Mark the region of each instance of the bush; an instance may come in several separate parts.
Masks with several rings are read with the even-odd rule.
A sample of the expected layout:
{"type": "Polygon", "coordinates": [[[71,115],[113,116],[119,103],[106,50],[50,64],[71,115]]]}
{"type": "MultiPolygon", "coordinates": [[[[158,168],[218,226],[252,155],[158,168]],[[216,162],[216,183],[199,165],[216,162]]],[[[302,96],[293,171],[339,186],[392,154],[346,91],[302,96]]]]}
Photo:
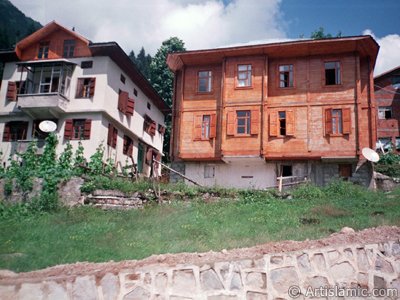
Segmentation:
{"type": "Polygon", "coordinates": [[[292,191],[292,196],[297,199],[302,199],[309,200],[320,199],[325,197],[324,192],[318,187],[312,184],[308,183],[307,184],[303,184],[296,188],[292,191]]]}
{"type": "Polygon", "coordinates": [[[400,155],[396,154],[392,152],[389,152],[385,154],[381,154],[379,162],[376,165],[375,170],[378,172],[391,177],[400,177],[400,155]]]}

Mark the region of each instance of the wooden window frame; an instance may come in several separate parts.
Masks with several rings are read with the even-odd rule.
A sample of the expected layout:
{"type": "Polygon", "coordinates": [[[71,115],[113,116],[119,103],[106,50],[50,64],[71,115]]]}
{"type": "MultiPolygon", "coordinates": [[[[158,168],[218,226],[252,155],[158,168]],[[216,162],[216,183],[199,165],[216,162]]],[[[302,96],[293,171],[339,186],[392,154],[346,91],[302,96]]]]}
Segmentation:
{"type": "Polygon", "coordinates": [[[26,140],[27,138],[27,133],[29,125],[29,121],[9,121],[11,122],[6,122],[4,125],[3,136],[2,141],[5,142],[13,142],[21,140],[26,140]],[[14,133],[11,131],[14,131],[17,130],[17,131],[18,132],[14,133]]]}
{"type": "Polygon", "coordinates": [[[271,137],[282,138],[294,137],[295,135],[296,121],[295,114],[295,110],[293,109],[283,109],[279,110],[275,110],[270,112],[269,116],[269,120],[268,124],[269,128],[269,136],[271,137]],[[281,120],[284,119],[285,121],[285,135],[281,134],[281,120]],[[286,117],[282,118],[281,117],[280,113],[284,112],[286,117]]]}
{"type": "Polygon", "coordinates": [[[50,47],[50,41],[41,41],[38,46],[37,58],[40,59],[48,59],[50,47]]]}
{"type": "Polygon", "coordinates": [[[96,77],[82,77],[77,79],[77,84],[75,98],[80,99],[90,99],[94,97],[96,81],[96,77]]]}
{"type": "Polygon", "coordinates": [[[209,112],[211,113],[195,114],[193,117],[193,140],[196,141],[208,141],[212,139],[216,138],[216,113],[214,112],[209,112]],[[208,125],[208,138],[204,133],[204,124],[208,125]],[[203,121],[205,116],[209,116],[209,121],[207,122],[203,121]]]}
{"type": "Polygon", "coordinates": [[[278,82],[278,88],[283,89],[290,89],[295,87],[294,72],[294,64],[292,63],[286,63],[282,64],[279,64],[277,68],[277,72],[278,76],[277,80],[278,82]],[[284,73],[289,73],[289,75],[288,86],[281,86],[281,81],[282,83],[281,76],[282,74],[286,74],[284,73]],[[281,71],[281,67],[289,67],[289,71],[281,71]],[[291,79],[292,85],[290,85],[290,76],[291,74],[291,79]]]}
{"type": "Polygon", "coordinates": [[[324,111],[325,136],[329,136],[333,137],[337,136],[339,137],[351,134],[352,130],[351,123],[351,108],[344,108],[332,107],[330,108],[326,108],[324,111]],[[332,112],[336,112],[340,111],[340,115],[338,118],[334,117],[332,112]],[[336,128],[341,128],[341,130],[334,131],[334,121],[336,125],[336,128]]]}
{"type": "Polygon", "coordinates": [[[63,45],[63,57],[66,58],[73,58],[75,53],[76,40],[72,39],[65,39],[63,45]]]}
{"type": "Polygon", "coordinates": [[[203,115],[202,114],[201,132],[201,139],[204,140],[208,140],[210,139],[211,121],[211,115],[207,114],[203,115]]]}
{"type": "Polygon", "coordinates": [[[249,89],[253,88],[253,65],[251,64],[247,64],[239,63],[241,64],[236,64],[235,77],[235,89],[249,89]],[[250,80],[250,84],[242,86],[239,85],[239,81],[241,81],[242,80],[246,80],[246,81],[250,80]],[[239,77],[241,73],[246,73],[246,79],[239,79],[239,77]],[[246,66],[247,68],[248,69],[244,70],[239,71],[239,67],[242,67],[240,66],[246,66]],[[249,73],[250,71],[250,75],[249,77],[249,73]]]}
{"type": "Polygon", "coordinates": [[[392,106],[379,106],[378,109],[378,119],[381,120],[388,120],[393,119],[393,110],[392,106]],[[390,111],[390,118],[386,118],[386,112],[389,111],[390,111]],[[380,117],[380,114],[382,111],[385,115],[385,117],[383,118],[380,117]]]}
{"type": "Polygon", "coordinates": [[[108,130],[107,145],[108,145],[113,148],[116,149],[118,136],[118,129],[111,123],[109,123],[108,130]]]}
{"type": "Polygon", "coordinates": [[[235,135],[238,136],[250,136],[251,134],[251,110],[236,110],[235,113],[235,135]],[[239,125],[239,120],[240,120],[243,119],[244,121],[244,125],[239,125]],[[244,133],[239,133],[239,128],[244,128],[244,133]],[[245,114],[245,116],[239,116],[238,114],[242,112],[246,113],[245,114]]]}
{"type": "Polygon", "coordinates": [[[323,86],[326,87],[335,87],[340,86],[342,85],[342,81],[343,73],[342,64],[341,60],[337,59],[330,59],[328,60],[324,60],[323,63],[323,86]],[[325,65],[329,63],[334,63],[339,65],[339,68],[336,67],[336,64],[334,69],[335,71],[335,84],[327,84],[326,81],[327,80],[326,73],[327,70],[333,70],[331,69],[327,69],[325,65]],[[337,76],[337,70],[339,70],[339,75],[338,80],[339,78],[339,83],[336,82],[337,76]]]}
{"type": "Polygon", "coordinates": [[[199,70],[197,73],[197,85],[196,90],[198,94],[208,94],[213,93],[213,74],[212,70],[199,70]],[[202,79],[207,79],[207,83],[206,84],[207,90],[205,91],[200,91],[200,80],[202,79]],[[208,73],[207,76],[202,77],[201,78],[200,73],[204,73],[206,72],[208,73]]]}
{"type": "Polygon", "coordinates": [[[133,139],[126,135],[124,135],[123,142],[123,154],[128,156],[129,157],[133,157],[133,148],[134,144],[133,139]]]}

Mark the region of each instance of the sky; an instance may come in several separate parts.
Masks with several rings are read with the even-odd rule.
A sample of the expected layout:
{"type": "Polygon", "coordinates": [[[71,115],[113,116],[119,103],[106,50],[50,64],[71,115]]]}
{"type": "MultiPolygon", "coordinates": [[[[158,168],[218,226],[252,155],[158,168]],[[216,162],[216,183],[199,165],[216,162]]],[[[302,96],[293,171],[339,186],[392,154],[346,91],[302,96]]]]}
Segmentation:
{"type": "Polygon", "coordinates": [[[381,47],[375,69],[375,76],[400,65],[400,1],[395,0],[216,0],[56,0],[9,0],[24,13],[44,25],[54,20],[68,28],[74,27],[77,32],[94,42],[116,41],[128,54],[133,49],[137,54],[142,47],[153,56],[164,40],[176,36],[183,40],[188,50],[203,49],[244,44],[255,44],[309,38],[312,32],[321,27],[333,35],[352,36],[366,34],[372,35],[381,47]]]}

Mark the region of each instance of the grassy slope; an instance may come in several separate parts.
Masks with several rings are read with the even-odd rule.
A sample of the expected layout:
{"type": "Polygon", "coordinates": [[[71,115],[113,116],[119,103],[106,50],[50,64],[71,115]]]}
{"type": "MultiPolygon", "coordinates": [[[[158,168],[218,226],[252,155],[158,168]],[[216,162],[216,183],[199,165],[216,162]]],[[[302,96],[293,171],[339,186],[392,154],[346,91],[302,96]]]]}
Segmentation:
{"type": "Polygon", "coordinates": [[[280,200],[267,195],[245,196],[245,200],[235,201],[223,201],[211,204],[206,204],[200,201],[186,202],[176,202],[170,205],[160,206],[150,206],[143,210],[121,211],[103,211],[87,207],[83,207],[69,210],[63,209],[55,213],[32,216],[28,218],[13,218],[0,221],[0,267],[18,271],[28,271],[58,264],[85,261],[99,262],[111,260],[136,259],[144,258],[152,254],[217,250],[229,248],[250,246],[270,241],[291,239],[296,240],[313,239],[325,236],[346,226],[358,229],[383,225],[400,225],[400,189],[390,196],[380,193],[373,193],[354,189],[347,192],[342,190],[340,195],[316,197],[311,200],[300,199],[280,200]],[[302,219],[314,221],[318,219],[320,224],[303,224],[302,219]]]}

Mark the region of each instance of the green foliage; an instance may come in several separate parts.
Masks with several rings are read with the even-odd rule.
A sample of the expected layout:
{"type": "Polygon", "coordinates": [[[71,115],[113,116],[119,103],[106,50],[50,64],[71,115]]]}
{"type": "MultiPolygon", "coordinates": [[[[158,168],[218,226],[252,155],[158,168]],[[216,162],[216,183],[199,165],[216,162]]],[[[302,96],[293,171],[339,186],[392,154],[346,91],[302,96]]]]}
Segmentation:
{"type": "Polygon", "coordinates": [[[73,164],[74,174],[77,176],[81,176],[83,173],[84,175],[85,169],[82,167],[86,165],[86,160],[84,156],[84,148],[80,140],[74,157],[73,164]]]}
{"type": "Polygon", "coordinates": [[[72,146],[69,141],[68,141],[65,147],[58,160],[58,173],[63,179],[67,179],[71,177],[73,173],[73,155],[72,146]]]}
{"type": "MultiPolygon", "coordinates": [[[[323,32],[325,31],[323,27],[319,27],[319,29],[318,29],[311,33],[311,34],[310,38],[314,39],[318,39],[333,38],[332,34],[323,32]]],[[[340,30],[337,35],[334,37],[340,37],[342,36],[342,32],[340,30]]]]}
{"type": "Polygon", "coordinates": [[[296,199],[314,200],[315,199],[322,199],[326,196],[325,195],[322,189],[312,184],[303,184],[296,188],[292,191],[292,196],[296,199]]]}
{"type": "Polygon", "coordinates": [[[385,154],[380,154],[380,159],[376,166],[375,170],[378,172],[388,176],[395,177],[400,177],[400,155],[395,153],[392,151],[389,152],[385,154]]]}
{"type": "Polygon", "coordinates": [[[271,193],[267,191],[253,190],[240,190],[239,193],[241,201],[245,204],[258,203],[267,203],[273,198],[274,198],[271,193]]]}
{"type": "Polygon", "coordinates": [[[93,176],[82,185],[81,191],[85,193],[90,193],[97,189],[113,190],[117,190],[126,193],[136,192],[137,191],[144,192],[152,188],[151,182],[147,181],[138,181],[134,182],[121,178],[111,178],[104,176],[93,176]]]}

